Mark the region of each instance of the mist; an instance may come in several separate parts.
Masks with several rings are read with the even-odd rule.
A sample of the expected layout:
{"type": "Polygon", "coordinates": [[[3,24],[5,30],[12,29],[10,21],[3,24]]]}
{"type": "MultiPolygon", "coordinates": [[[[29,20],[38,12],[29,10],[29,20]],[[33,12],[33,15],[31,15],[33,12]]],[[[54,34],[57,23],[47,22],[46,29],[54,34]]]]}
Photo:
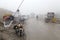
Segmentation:
{"type": "MultiPolygon", "coordinates": [[[[21,14],[29,14],[33,13],[38,14],[46,14],[48,12],[56,12],[54,13],[59,14],[60,13],[59,9],[60,11],[60,0],[24,0],[24,1],[20,8],[19,9],[21,14]]],[[[0,8],[3,8],[11,11],[14,12],[16,11],[19,5],[22,1],[23,0],[0,0],[0,8]]]]}

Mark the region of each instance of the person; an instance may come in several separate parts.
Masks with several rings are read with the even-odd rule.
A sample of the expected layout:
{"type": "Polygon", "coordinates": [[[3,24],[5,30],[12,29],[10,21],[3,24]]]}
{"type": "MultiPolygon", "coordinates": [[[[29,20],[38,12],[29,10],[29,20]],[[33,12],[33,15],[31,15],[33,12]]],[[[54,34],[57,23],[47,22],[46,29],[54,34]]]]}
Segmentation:
{"type": "Polygon", "coordinates": [[[19,23],[17,26],[19,27],[20,36],[23,36],[24,34],[24,32],[23,25],[19,23]]]}
{"type": "Polygon", "coordinates": [[[19,23],[20,24],[15,25],[14,28],[16,32],[17,36],[18,34],[19,32],[20,34],[19,35],[22,36],[24,31],[23,26],[23,25],[19,23]]]}
{"type": "Polygon", "coordinates": [[[36,19],[38,19],[38,15],[37,14],[36,19]]]}
{"type": "Polygon", "coordinates": [[[17,25],[15,25],[13,29],[15,30],[16,34],[20,31],[17,29],[19,29],[17,25]]]}

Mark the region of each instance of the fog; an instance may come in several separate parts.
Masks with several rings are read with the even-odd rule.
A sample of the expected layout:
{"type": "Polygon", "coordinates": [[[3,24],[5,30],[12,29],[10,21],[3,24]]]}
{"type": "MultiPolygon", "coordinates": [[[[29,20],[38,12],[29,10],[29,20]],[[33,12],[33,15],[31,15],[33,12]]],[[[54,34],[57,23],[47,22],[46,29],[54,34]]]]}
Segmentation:
{"type": "MultiPolygon", "coordinates": [[[[58,14],[60,13],[60,0],[24,0],[24,1],[20,8],[19,9],[22,14],[29,14],[33,12],[33,13],[38,14],[46,14],[48,12],[54,12],[58,14]]],[[[0,0],[0,8],[3,8],[11,11],[14,12],[16,11],[19,5],[22,1],[23,0],[0,0]]]]}

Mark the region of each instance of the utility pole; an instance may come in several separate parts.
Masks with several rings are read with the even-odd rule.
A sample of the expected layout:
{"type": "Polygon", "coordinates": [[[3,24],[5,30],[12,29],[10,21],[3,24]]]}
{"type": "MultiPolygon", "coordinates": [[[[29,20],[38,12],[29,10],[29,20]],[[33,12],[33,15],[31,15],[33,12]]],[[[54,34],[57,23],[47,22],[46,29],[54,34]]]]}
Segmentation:
{"type": "MultiPolygon", "coordinates": [[[[19,9],[24,1],[25,0],[22,0],[22,1],[19,5],[16,11],[16,12],[20,12],[20,10],[19,9]]],[[[14,16],[16,14],[15,12],[14,16]]]]}
{"type": "Polygon", "coordinates": [[[22,1],[18,7],[17,10],[18,11],[24,1],[25,0],[22,0],[22,1]]]}
{"type": "Polygon", "coordinates": [[[16,22],[19,23],[21,19],[21,14],[19,8],[20,8],[24,0],[22,0],[22,2],[21,2],[16,10],[15,14],[14,14],[16,22]]]}

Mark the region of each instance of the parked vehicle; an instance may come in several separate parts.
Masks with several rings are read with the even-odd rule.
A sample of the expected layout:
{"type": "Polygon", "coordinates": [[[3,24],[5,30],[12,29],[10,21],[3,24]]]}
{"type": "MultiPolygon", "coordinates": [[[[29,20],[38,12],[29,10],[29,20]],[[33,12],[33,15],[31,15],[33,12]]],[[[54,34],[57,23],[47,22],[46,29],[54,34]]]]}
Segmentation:
{"type": "MultiPolygon", "coordinates": [[[[45,17],[45,22],[47,22],[47,23],[51,21],[52,21],[53,17],[54,19],[55,14],[54,12],[48,12],[47,15],[46,19],[45,17]]],[[[54,20],[54,21],[55,21],[56,20],[54,20]]]]}

